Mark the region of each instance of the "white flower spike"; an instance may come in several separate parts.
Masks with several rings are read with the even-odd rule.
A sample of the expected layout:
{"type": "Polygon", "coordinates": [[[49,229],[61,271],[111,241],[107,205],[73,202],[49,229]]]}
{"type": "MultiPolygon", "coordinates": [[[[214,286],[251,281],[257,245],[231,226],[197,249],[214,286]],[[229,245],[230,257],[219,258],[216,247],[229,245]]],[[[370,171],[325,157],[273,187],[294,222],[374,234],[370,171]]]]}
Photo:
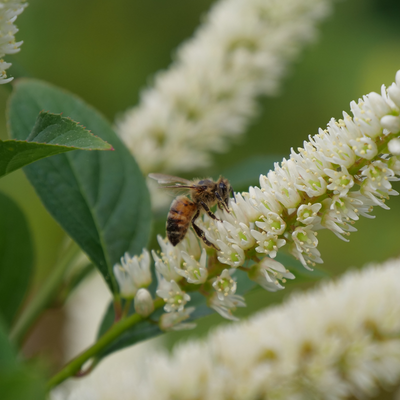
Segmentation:
{"type": "MultiPolygon", "coordinates": [[[[171,354],[160,354],[159,350],[146,355],[147,364],[140,361],[126,376],[126,400],[132,399],[132,392],[138,393],[141,400],[166,399],[174,398],[203,400],[214,399],[224,400],[239,399],[255,400],[260,399],[278,400],[287,399],[320,399],[345,400],[350,398],[371,399],[379,397],[395,399],[400,383],[400,284],[399,276],[400,259],[346,273],[336,281],[325,282],[318,288],[294,295],[281,305],[269,308],[241,323],[222,326],[211,332],[206,340],[186,342],[175,347],[171,354]]],[[[109,381],[98,381],[96,387],[80,387],[68,400],[83,398],[90,388],[94,392],[92,398],[105,400],[102,391],[109,381]]],[[[172,320],[176,313],[167,313],[166,318],[172,320]]],[[[168,322],[165,327],[174,328],[168,322]]]]}
{"type": "Polygon", "coordinates": [[[173,172],[193,170],[210,164],[210,151],[226,151],[229,138],[235,137],[244,132],[252,118],[257,114],[256,99],[259,95],[274,95],[286,68],[304,45],[314,38],[316,24],[330,13],[331,0],[279,0],[279,7],[275,0],[220,0],[214,5],[205,21],[192,38],[178,49],[175,61],[169,69],[156,75],[153,87],[144,91],[138,107],[128,111],[117,123],[117,130],[145,174],[156,171],[173,172]]]}
{"type": "Polygon", "coordinates": [[[380,95],[372,93],[351,104],[353,117],[343,112],[343,119],[337,120],[331,119],[327,128],[311,138],[296,153],[292,148],[290,158],[275,164],[274,170],[260,176],[260,187],[250,187],[248,192],[236,194],[236,203],[231,199],[230,211],[216,210],[217,220],[205,214],[196,221],[207,237],[218,249],[202,250],[201,256],[198,243],[190,237],[175,247],[159,236],[161,251],[160,256],[153,252],[159,282],[158,295],[166,301],[165,312],[181,312],[190,298],[185,292],[186,285],[199,285],[198,291],[205,296],[209,306],[226,318],[235,320],[233,313],[237,307],[245,306],[244,299],[236,294],[237,283],[233,275],[237,269],[246,272],[250,278],[267,290],[283,290],[285,280],[294,277],[283,265],[273,260],[284,247],[308,269],[323,261],[319,252],[317,235],[319,230],[328,229],[341,239],[347,241],[350,234],[357,230],[353,225],[360,215],[368,218],[376,205],[388,209],[386,202],[391,195],[398,195],[391,183],[400,180],[400,156],[388,153],[388,143],[399,138],[399,132],[393,133],[381,124],[385,116],[396,116],[400,114],[400,71],[394,84],[380,95]]]}
{"type": "Polygon", "coordinates": [[[18,42],[15,41],[15,34],[19,31],[14,23],[18,15],[20,15],[27,6],[28,4],[22,0],[0,1],[0,84],[4,84],[13,80],[12,76],[8,79],[6,71],[12,64],[6,62],[1,58],[8,54],[14,54],[20,51],[20,47],[23,42],[22,41],[18,42]]]}
{"type": "MultiPolygon", "coordinates": [[[[256,242],[252,248],[237,240],[235,234],[222,227],[222,223],[206,218],[204,228],[207,232],[207,238],[219,246],[218,258],[221,263],[237,267],[245,265],[246,255],[254,250],[260,254],[275,258],[282,247],[288,246],[290,251],[307,269],[322,261],[318,249],[317,230],[328,229],[347,242],[350,233],[356,231],[353,225],[360,215],[371,218],[370,213],[375,204],[388,210],[386,203],[389,196],[398,195],[397,191],[392,188],[392,182],[399,180],[400,170],[400,163],[396,157],[390,154],[383,154],[389,144],[398,139],[399,132],[391,133],[387,130],[387,123],[381,125],[381,121],[386,121],[385,116],[398,116],[400,112],[400,80],[398,71],[395,81],[386,92],[384,88],[381,96],[374,92],[366,96],[357,103],[352,101],[351,106],[354,117],[350,117],[347,113],[343,113],[344,119],[337,121],[333,119],[329,122],[328,127],[309,139],[297,153],[292,149],[290,159],[275,164],[275,169],[260,177],[260,188],[250,187],[248,193],[242,193],[239,201],[234,207],[239,208],[243,226],[242,233],[249,229],[256,242]],[[235,242],[234,254],[241,254],[240,249],[244,252],[237,265],[232,263],[232,242],[235,242]]],[[[223,221],[232,217],[224,211],[217,215],[223,221]]]]}

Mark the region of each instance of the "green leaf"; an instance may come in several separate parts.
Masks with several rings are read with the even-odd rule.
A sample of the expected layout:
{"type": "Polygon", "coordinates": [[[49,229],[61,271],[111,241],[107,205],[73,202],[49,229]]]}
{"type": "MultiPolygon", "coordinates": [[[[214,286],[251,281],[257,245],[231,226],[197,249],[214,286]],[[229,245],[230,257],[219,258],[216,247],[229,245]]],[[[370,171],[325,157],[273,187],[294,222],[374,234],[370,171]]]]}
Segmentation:
{"type": "Polygon", "coordinates": [[[1,214],[0,223],[0,312],[6,324],[10,326],[23,300],[28,288],[33,269],[34,254],[32,241],[27,222],[23,213],[19,207],[13,200],[1,193],[0,194],[0,210],[1,214]]]}
{"type": "Polygon", "coordinates": [[[16,351],[12,345],[9,341],[7,334],[7,330],[2,318],[0,320],[0,371],[8,368],[12,368],[17,366],[17,355],[16,351]]]}
{"type": "Polygon", "coordinates": [[[45,400],[45,383],[42,374],[35,368],[24,365],[17,360],[17,355],[15,350],[12,345],[8,340],[5,327],[0,319],[0,392],[2,400],[45,400]]]}
{"type": "Polygon", "coordinates": [[[138,254],[147,243],[149,238],[151,213],[149,195],[145,181],[133,157],[115,134],[107,120],[98,112],[75,95],[41,81],[29,79],[21,79],[16,82],[14,91],[10,98],[8,108],[8,119],[11,137],[21,140],[26,139],[26,133],[31,131],[35,123],[36,116],[43,108],[54,113],[61,113],[79,122],[112,145],[115,151],[111,152],[98,152],[74,151],[41,160],[23,169],[47,209],[66,231],[87,254],[103,275],[110,288],[114,293],[118,291],[117,285],[112,273],[112,267],[127,250],[131,254],[138,254]]]}
{"type": "Polygon", "coordinates": [[[43,158],[78,149],[85,150],[112,150],[112,146],[95,136],[72,120],[59,115],[46,112],[41,112],[38,116],[35,125],[26,140],[10,140],[0,141],[0,177],[12,172],[24,166],[43,158]]]}
{"type": "Polygon", "coordinates": [[[46,157],[78,149],[85,150],[112,150],[112,146],[97,137],[69,118],[62,117],[61,115],[53,114],[46,112],[41,112],[38,116],[34,127],[26,140],[10,140],[0,141],[0,177],[33,162],[46,157]]]}

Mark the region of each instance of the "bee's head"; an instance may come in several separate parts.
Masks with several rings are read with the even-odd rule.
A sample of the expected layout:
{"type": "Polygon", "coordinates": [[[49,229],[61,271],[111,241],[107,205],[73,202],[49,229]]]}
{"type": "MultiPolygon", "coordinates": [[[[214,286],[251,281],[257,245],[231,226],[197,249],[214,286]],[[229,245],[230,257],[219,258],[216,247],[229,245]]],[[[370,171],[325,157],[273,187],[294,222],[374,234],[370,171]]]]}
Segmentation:
{"type": "Polygon", "coordinates": [[[217,183],[217,188],[218,192],[220,195],[227,208],[229,207],[229,201],[230,195],[231,193],[236,202],[235,196],[232,188],[229,181],[221,176],[220,177],[217,183]]]}

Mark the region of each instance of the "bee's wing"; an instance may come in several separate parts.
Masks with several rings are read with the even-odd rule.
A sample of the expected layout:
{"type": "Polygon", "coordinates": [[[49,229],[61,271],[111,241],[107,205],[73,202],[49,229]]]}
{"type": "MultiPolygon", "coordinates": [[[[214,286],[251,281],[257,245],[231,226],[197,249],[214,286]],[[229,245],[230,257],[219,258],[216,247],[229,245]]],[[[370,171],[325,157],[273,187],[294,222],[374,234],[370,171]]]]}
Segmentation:
{"type": "MultiPolygon", "coordinates": [[[[184,187],[192,186],[192,182],[186,179],[175,176],[168,175],[164,174],[154,173],[148,174],[149,178],[156,180],[160,185],[172,184],[175,183],[179,184],[183,184],[186,186],[184,187]]],[[[182,187],[182,185],[177,185],[176,188],[182,187]]],[[[167,186],[171,188],[175,186],[167,186]]]]}

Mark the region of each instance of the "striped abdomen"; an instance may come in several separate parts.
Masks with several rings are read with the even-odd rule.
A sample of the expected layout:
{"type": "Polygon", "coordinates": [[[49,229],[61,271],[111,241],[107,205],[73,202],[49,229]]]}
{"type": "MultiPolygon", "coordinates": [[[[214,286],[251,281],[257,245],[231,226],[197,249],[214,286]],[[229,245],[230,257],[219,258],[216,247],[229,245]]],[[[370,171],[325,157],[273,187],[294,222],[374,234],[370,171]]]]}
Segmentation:
{"type": "Polygon", "coordinates": [[[188,198],[184,196],[178,196],[173,202],[170,209],[167,220],[167,224],[166,229],[168,238],[171,244],[175,246],[181,241],[182,241],[186,234],[192,219],[197,211],[197,205],[188,198]]]}

